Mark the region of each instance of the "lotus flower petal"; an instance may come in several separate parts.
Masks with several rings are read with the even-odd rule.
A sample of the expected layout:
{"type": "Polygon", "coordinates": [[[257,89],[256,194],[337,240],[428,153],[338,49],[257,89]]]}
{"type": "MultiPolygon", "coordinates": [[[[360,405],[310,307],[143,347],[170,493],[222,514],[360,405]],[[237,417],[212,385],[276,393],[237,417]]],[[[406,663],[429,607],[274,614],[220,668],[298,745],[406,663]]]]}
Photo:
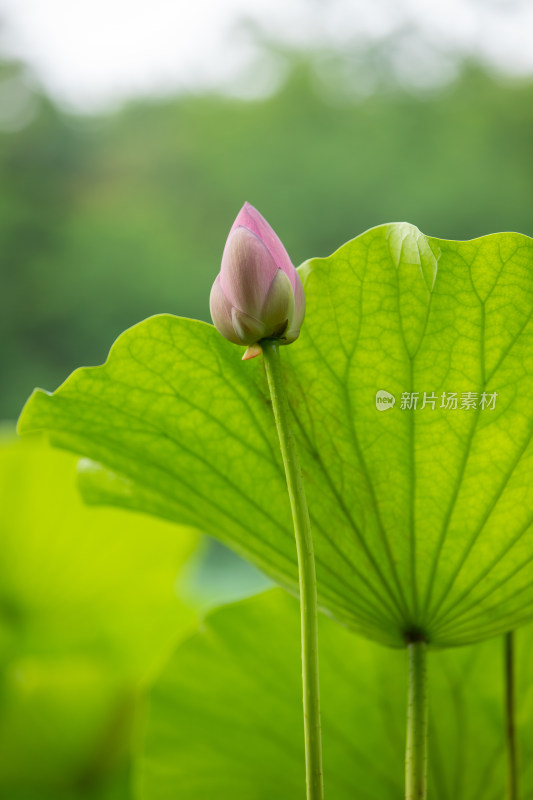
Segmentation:
{"type": "Polygon", "coordinates": [[[273,229],[260,213],[250,203],[246,202],[239,213],[232,227],[230,233],[240,226],[247,228],[258,236],[268,249],[277,267],[285,272],[291,281],[291,284],[294,291],[296,282],[295,277],[296,276],[295,269],[287,252],[281,241],[273,229]]]}
{"type": "Polygon", "coordinates": [[[277,271],[275,263],[267,248],[256,234],[245,228],[239,227],[230,233],[223,254],[221,270],[221,284],[226,296],[234,307],[254,317],[259,317],[266,296],[277,271]]]}
{"type": "Polygon", "coordinates": [[[304,320],[306,307],[305,300],[305,295],[302,281],[300,276],[295,270],[296,277],[296,281],[294,289],[295,308],[292,327],[299,332],[304,320]]]}
{"type": "Polygon", "coordinates": [[[255,318],[237,309],[233,308],[232,313],[233,328],[239,337],[239,343],[247,345],[253,344],[265,337],[266,333],[265,327],[263,323],[255,318]]]}
{"type": "Polygon", "coordinates": [[[232,314],[232,305],[224,293],[221,283],[221,277],[219,273],[216,279],[211,290],[210,299],[210,311],[213,322],[218,331],[227,339],[235,344],[242,344],[233,327],[232,314]]]}
{"type": "Polygon", "coordinates": [[[271,284],[261,312],[261,318],[267,331],[267,336],[282,336],[288,325],[291,324],[294,316],[294,296],[291,284],[289,278],[283,270],[278,269],[276,275],[271,284]]]}

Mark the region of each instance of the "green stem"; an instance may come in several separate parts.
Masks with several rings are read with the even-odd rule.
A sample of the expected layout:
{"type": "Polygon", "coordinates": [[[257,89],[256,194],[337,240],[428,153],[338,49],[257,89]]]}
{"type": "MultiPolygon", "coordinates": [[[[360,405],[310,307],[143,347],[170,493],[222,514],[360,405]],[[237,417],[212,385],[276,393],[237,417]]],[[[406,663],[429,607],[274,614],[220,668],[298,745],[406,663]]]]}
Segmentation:
{"type": "Polygon", "coordinates": [[[427,800],[427,742],[428,720],[427,689],[427,645],[422,639],[408,643],[409,659],[409,679],[407,725],[406,770],[406,800],[427,800]]]}
{"type": "Polygon", "coordinates": [[[505,635],[504,640],[505,682],[505,716],[508,770],[507,787],[507,800],[518,800],[519,795],[518,786],[518,767],[515,716],[515,673],[514,634],[510,632],[505,635]]]}
{"type": "Polygon", "coordinates": [[[307,800],[323,800],[322,754],[319,688],[317,605],[317,594],[315,564],[309,516],[297,450],[289,419],[289,408],[284,386],[278,343],[264,340],[261,344],[285,472],[293,519],[299,568],[304,722],[306,764],[307,800]]]}

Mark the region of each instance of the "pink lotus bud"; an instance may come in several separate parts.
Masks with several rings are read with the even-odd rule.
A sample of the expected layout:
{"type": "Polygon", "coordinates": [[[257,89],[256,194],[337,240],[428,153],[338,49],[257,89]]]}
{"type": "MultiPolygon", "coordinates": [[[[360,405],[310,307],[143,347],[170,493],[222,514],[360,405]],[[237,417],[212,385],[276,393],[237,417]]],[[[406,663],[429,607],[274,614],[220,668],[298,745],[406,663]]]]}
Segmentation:
{"type": "Polygon", "coordinates": [[[289,344],[297,339],[305,313],[305,300],[302,282],[280,240],[271,227],[254,207],[245,202],[232,227],[223,252],[221,270],[213,285],[210,298],[210,309],[214,324],[220,333],[231,342],[248,347],[244,357],[249,358],[262,352],[257,345],[262,339],[276,339],[281,344],[289,344]]]}

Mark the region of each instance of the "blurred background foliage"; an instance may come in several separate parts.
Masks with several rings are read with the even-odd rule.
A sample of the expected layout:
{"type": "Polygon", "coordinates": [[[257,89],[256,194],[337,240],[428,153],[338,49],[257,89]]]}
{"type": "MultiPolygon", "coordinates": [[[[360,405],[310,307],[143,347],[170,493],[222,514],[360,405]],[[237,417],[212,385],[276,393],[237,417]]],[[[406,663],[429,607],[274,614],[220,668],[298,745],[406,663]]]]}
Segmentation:
{"type": "Polygon", "coordinates": [[[69,800],[73,798],[119,798],[128,796],[130,755],[144,687],[176,642],[194,628],[197,616],[188,602],[178,596],[175,579],[199,543],[194,531],[124,511],[89,508],[82,503],[75,486],[76,457],[47,447],[38,437],[16,441],[10,434],[0,434],[0,718],[0,796],[14,800],[69,800]]]}
{"type": "Polygon", "coordinates": [[[446,238],[469,238],[500,230],[514,230],[533,235],[531,208],[533,197],[533,79],[505,79],[473,60],[462,61],[450,81],[437,87],[413,89],[395,80],[384,49],[367,54],[380,78],[370,91],[356,88],[365,62],[330,52],[283,53],[286,76],[274,93],[261,99],[237,100],[212,92],[130,102],[114,112],[96,115],[70,115],[24,81],[25,66],[7,61],[0,68],[0,83],[19,80],[26,94],[17,112],[26,122],[0,134],[0,418],[15,418],[34,385],[53,390],[75,366],[103,362],[113,339],[126,327],[161,311],[208,320],[208,298],[228,229],[245,199],[256,205],[280,233],[296,265],[309,257],[325,255],[369,227],[388,221],[410,220],[428,234],[446,238]]]}

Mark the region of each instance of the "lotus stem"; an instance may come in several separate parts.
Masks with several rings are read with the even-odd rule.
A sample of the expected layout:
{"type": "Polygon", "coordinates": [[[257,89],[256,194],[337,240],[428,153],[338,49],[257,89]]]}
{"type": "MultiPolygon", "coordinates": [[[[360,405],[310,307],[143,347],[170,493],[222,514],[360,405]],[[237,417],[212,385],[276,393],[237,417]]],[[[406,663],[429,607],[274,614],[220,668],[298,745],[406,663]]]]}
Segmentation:
{"type": "Polygon", "coordinates": [[[406,800],[427,800],[427,744],[428,722],[427,683],[427,643],[422,640],[408,642],[409,664],[409,678],[407,724],[407,739],[405,764],[406,768],[406,800]]]}
{"type": "Polygon", "coordinates": [[[324,793],[323,786],[321,731],[320,711],[317,600],[316,574],[310,521],[300,465],[289,417],[289,408],[284,385],[278,344],[274,341],[262,341],[261,344],[284,467],[294,526],[299,572],[304,726],[306,770],[307,800],[323,800],[324,793]]]}
{"type": "Polygon", "coordinates": [[[515,644],[513,631],[504,636],[504,661],[505,683],[505,716],[507,759],[507,800],[518,800],[519,796],[518,777],[518,764],[515,715],[515,644]]]}

